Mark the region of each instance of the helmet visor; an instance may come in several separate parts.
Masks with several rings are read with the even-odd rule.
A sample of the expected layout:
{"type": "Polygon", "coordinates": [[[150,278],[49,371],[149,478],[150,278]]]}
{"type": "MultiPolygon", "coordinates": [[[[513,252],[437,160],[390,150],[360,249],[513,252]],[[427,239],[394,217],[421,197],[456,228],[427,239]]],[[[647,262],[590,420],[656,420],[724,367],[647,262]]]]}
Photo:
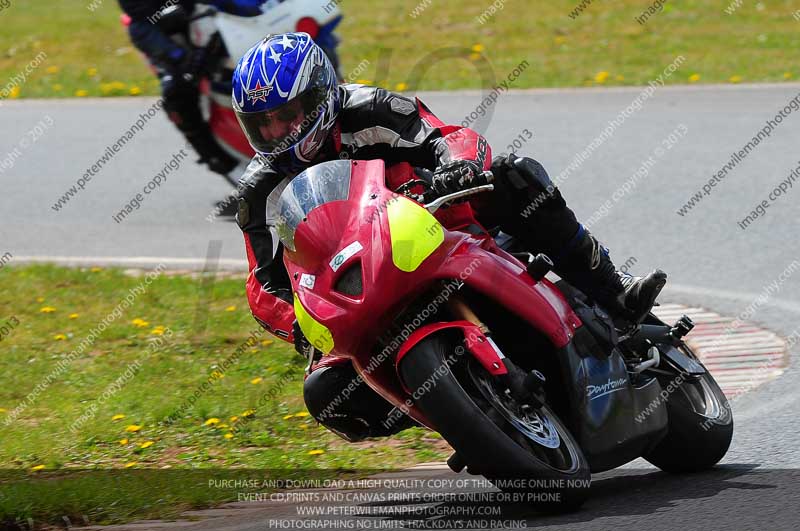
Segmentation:
{"type": "Polygon", "coordinates": [[[278,153],[287,150],[300,141],[309,131],[317,120],[325,111],[328,98],[328,88],[323,85],[316,85],[309,88],[299,95],[280,106],[267,111],[251,113],[237,113],[240,124],[251,145],[258,151],[264,153],[278,153]]]}

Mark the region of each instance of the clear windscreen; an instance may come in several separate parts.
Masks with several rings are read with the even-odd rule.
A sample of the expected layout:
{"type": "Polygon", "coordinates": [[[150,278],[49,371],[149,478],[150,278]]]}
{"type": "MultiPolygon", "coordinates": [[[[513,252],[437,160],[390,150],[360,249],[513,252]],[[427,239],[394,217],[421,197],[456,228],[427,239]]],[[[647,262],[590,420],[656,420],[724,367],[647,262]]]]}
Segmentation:
{"type": "Polygon", "coordinates": [[[299,174],[290,181],[281,193],[274,208],[274,214],[276,218],[275,226],[280,240],[287,249],[294,250],[294,238],[296,230],[300,223],[314,209],[329,202],[346,200],[349,194],[351,175],[351,162],[346,160],[336,160],[315,165],[299,174]]]}

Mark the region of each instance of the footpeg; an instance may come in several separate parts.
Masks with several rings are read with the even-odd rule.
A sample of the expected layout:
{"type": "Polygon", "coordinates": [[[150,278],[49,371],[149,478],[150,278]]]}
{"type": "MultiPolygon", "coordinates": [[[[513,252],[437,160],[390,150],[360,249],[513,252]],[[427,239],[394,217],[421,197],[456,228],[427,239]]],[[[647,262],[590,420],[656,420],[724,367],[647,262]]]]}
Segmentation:
{"type": "Polygon", "coordinates": [[[649,359],[636,365],[631,368],[632,372],[637,374],[643,372],[644,370],[656,367],[660,364],[660,352],[656,346],[651,346],[648,350],[647,354],[649,359]]]}
{"type": "Polygon", "coordinates": [[[695,325],[691,318],[684,314],[675,324],[671,329],[670,333],[676,340],[680,340],[689,333],[693,329],[695,325]]]}

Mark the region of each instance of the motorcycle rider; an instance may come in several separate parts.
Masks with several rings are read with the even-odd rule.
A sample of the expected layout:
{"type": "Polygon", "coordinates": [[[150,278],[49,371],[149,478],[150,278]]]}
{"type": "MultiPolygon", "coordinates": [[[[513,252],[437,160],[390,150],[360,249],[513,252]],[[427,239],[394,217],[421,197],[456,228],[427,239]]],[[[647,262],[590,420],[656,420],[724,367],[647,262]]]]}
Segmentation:
{"type": "MultiPolygon", "coordinates": [[[[195,0],[119,0],[120,7],[130,18],[128,29],[131,40],[136,47],[146,55],[154,68],[161,84],[163,106],[169,117],[200,157],[199,163],[206,163],[210,170],[225,176],[238,165],[238,161],[224,150],[214,138],[208,125],[203,117],[199,104],[198,75],[204,64],[205,54],[203,49],[189,49],[178,44],[168,33],[174,29],[165,27],[165,21],[161,15],[162,10],[179,6],[191,14],[195,4],[195,0]]],[[[204,4],[212,5],[221,11],[240,16],[255,16],[261,14],[260,6],[266,0],[203,0],[204,4]]]]}
{"type": "MultiPolygon", "coordinates": [[[[553,259],[557,273],[600,303],[613,314],[636,322],[648,313],[667,278],[659,269],[644,278],[625,277],[617,272],[605,248],[581,226],[542,166],[531,158],[512,155],[491,160],[491,150],[486,140],[473,130],[443,123],[419,100],[374,87],[357,84],[337,84],[334,70],[322,50],[303,32],[267,37],[243,55],[233,75],[233,106],[249,142],[257,152],[240,181],[241,195],[236,219],[244,234],[250,272],[247,281],[247,295],[254,318],[274,335],[294,343],[298,351],[305,354],[310,346],[295,322],[290,281],[282,260],[283,249],[267,217],[267,198],[278,185],[313,164],[336,159],[383,159],[388,164],[404,162],[433,171],[432,185],[439,195],[478,185],[481,171],[492,169],[495,189],[476,213],[485,227],[497,226],[520,241],[528,251],[544,252],[553,259]]],[[[391,434],[411,426],[410,419],[385,426],[384,422],[394,407],[358,379],[350,362],[328,355],[313,365],[303,387],[307,409],[319,422],[350,441],[391,434]],[[351,391],[345,400],[341,390],[349,386],[351,391]]]]}

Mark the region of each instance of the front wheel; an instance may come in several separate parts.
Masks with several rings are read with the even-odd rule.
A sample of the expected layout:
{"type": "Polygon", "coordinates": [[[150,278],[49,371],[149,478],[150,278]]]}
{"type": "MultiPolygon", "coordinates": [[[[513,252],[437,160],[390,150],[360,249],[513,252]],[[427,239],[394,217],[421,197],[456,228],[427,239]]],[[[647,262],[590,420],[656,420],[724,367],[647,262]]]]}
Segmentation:
{"type": "Polygon", "coordinates": [[[401,361],[399,369],[401,377],[414,398],[415,403],[468,466],[469,472],[482,474],[503,491],[516,493],[518,501],[525,501],[540,508],[553,511],[571,510],[580,506],[588,495],[590,480],[589,466],[575,439],[560,420],[546,404],[537,408],[525,407],[504,391],[504,387],[470,356],[464,354],[463,339],[451,331],[435,333],[414,346],[401,361]]]}
{"type": "MultiPolygon", "coordinates": [[[[643,457],[652,464],[667,472],[690,472],[701,471],[712,467],[721,460],[729,448],[733,434],[733,417],[729,403],[711,374],[707,372],[695,377],[687,377],[675,376],[670,379],[659,377],[662,388],[667,390],[674,389],[667,397],[666,404],[669,419],[667,433],[654,449],[643,457]]],[[[685,345],[683,349],[686,354],[695,359],[694,355],[685,345]]]]}

